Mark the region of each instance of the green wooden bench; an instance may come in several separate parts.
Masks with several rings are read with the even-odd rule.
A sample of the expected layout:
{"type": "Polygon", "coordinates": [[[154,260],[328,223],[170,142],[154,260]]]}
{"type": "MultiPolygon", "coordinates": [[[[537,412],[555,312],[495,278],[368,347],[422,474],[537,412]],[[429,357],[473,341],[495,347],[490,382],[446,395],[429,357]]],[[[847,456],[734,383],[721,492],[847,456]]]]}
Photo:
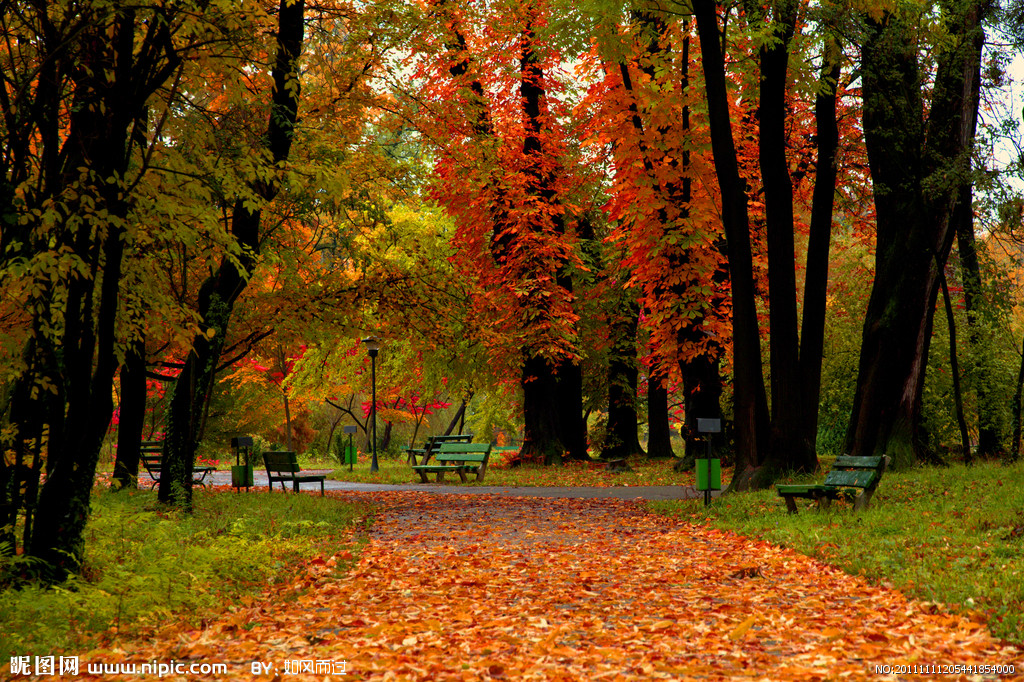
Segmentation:
{"type": "Polygon", "coordinates": [[[299,483],[320,482],[321,496],[325,495],[324,490],[325,475],[307,474],[302,474],[295,452],[285,451],[271,451],[263,453],[264,464],[268,475],[268,486],[272,491],[274,482],[280,482],[283,490],[287,490],[284,483],[291,482],[295,493],[300,492],[299,483]]]}
{"type": "Polygon", "coordinates": [[[412,469],[418,473],[423,483],[428,483],[427,473],[437,473],[436,482],[443,482],[445,473],[453,472],[458,474],[462,482],[467,482],[466,473],[475,473],[477,482],[484,479],[492,444],[449,442],[441,444],[439,449],[434,452],[435,464],[427,464],[413,465],[412,469]]]}
{"type": "Polygon", "coordinates": [[[832,500],[843,497],[853,502],[855,512],[866,508],[886,468],[889,458],[884,456],[861,457],[851,456],[838,456],[822,484],[799,485],[776,485],[777,493],[784,498],[789,513],[798,513],[795,498],[807,498],[817,501],[819,508],[828,508],[832,500]]]}
{"type": "MultiPolygon", "coordinates": [[[[142,441],[140,445],[140,461],[152,481],[151,489],[155,489],[160,479],[162,464],[162,456],[163,442],[158,440],[142,441]]],[[[211,472],[216,470],[214,466],[193,466],[193,483],[205,487],[205,478],[211,472]]]]}
{"type": "Polygon", "coordinates": [[[408,448],[408,463],[412,465],[423,465],[427,464],[433,454],[437,452],[442,444],[447,443],[470,443],[473,438],[473,434],[456,434],[452,435],[429,436],[426,440],[423,448],[408,448]],[[421,459],[417,462],[417,456],[421,459]]]}

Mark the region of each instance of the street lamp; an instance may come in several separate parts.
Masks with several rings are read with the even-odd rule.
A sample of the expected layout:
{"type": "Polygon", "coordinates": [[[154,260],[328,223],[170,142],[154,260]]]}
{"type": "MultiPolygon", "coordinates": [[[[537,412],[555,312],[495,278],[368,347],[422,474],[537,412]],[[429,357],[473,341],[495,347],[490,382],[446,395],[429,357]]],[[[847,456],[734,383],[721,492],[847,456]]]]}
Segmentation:
{"type": "Polygon", "coordinates": [[[376,400],[376,375],[375,371],[376,359],[380,346],[379,338],[373,335],[371,335],[361,340],[366,346],[368,355],[371,359],[371,371],[372,393],[371,413],[372,419],[372,455],[370,471],[374,472],[378,471],[377,448],[376,400]]]}

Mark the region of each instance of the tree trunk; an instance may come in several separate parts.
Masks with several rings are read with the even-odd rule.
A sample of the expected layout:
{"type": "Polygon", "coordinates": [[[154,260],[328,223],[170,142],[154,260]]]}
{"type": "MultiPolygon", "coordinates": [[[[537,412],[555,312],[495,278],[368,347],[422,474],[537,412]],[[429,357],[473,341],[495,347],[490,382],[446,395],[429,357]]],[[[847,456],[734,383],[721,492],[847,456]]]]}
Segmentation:
{"type": "Polygon", "coordinates": [[[444,435],[450,435],[459,424],[461,419],[463,419],[467,405],[469,399],[463,398],[458,409],[443,434],[444,435]]]}
{"type": "Polygon", "coordinates": [[[1022,432],[1022,412],[1024,412],[1024,344],[1022,344],[1021,351],[1021,361],[1019,366],[1016,384],[1016,388],[1013,400],[1012,409],[1014,422],[1013,423],[1012,445],[1009,460],[1016,463],[1020,456],[1022,432]]]}
{"type": "Polygon", "coordinates": [[[560,411],[557,401],[558,392],[557,379],[553,368],[545,358],[536,355],[526,359],[523,366],[521,384],[524,396],[524,438],[518,461],[539,461],[546,465],[560,464],[565,456],[566,449],[561,440],[562,427],[559,419],[560,411]]]}
{"type": "Polygon", "coordinates": [[[767,399],[764,388],[747,206],[746,184],[739,172],[729,113],[729,97],[726,83],[725,64],[714,0],[694,0],[693,5],[701,51],[711,140],[715,171],[721,193],[723,226],[725,230],[732,295],[732,316],[734,371],[733,390],[737,467],[738,474],[730,485],[731,489],[744,489],[758,484],[753,474],[763,463],[766,452],[767,426],[767,399]],[[751,474],[741,473],[750,468],[751,474]]]}
{"type": "MultiPolygon", "coordinates": [[[[204,282],[200,292],[199,309],[203,329],[213,329],[213,337],[201,333],[193,339],[193,347],[174,386],[169,407],[159,494],[159,500],[192,510],[192,472],[201,420],[208,400],[235,301],[246,286],[259,254],[261,210],[251,208],[251,202],[240,199],[235,202],[231,232],[241,249],[236,260],[225,257],[214,275],[204,282]]],[[[276,60],[272,72],[274,83],[271,111],[264,141],[275,165],[288,159],[297,116],[300,91],[298,84],[298,61],[302,51],[304,28],[304,0],[280,0],[276,60]]],[[[280,187],[276,180],[254,182],[255,192],[267,203],[276,196],[280,187]]]]}
{"type": "Polygon", "coordinates": [[[647,454],[648,458],[657,459],[671,458],[675,456],[671,442],[670,416],[668,405],[669,395],[668,390],[658,377],[662,374],[653,365],[647,378],[647,399],[648,431],[647,454]]]}
{"type": "Polygon", "coordinates": [[[965,464],[971,464],[971,444],[966,421],[962,396],[959,365],[957,354],[957,344],[956,323],[952,306],[946,277],[943,272],[940,278],[940,282],[947,322],[950,348],[950,366],[954,396],[955,414],[961,438],[961,445],[965,464]]]}
{"type": "Polygon", "coordinates": [[[940,56],[927,126],[924,121],[917,45],[905,20],[886,13],[881,20],[866,18],[867,37],[862,47],[865,140],[874,187],[877,222],[876,274],[865,319],[856,393],[846,441],[848,452],[855,455],[888,454],[896,467],[906,467],[929,454],[920,426],[920,407],[939,280],[956,233],[951,218],[960,185],[969,175],[970,147],[973,142],[971,123],[977,103],[973,98],[971,82],[983,37],[977,3],[969,3],[962,15],[947,17],[952,43],[940,56]]]}
{"type": "Polygon", "coordinates": [[[144,103],[176,71],[180,57],[164,46],[171,44],[170,20],[137,35],[136,25],[147,22],[135,8],[118,8],[108,15],[98,17],[73,39],[79,60],[72,70],[73,93],[68,112],[68,130],[63,150],[45,149],[43,155],[58,164],[44,169],[45,181],[55,197],[64,192],[79,197],[64,204],[65,216],[45,242],[31,245],[34,252],[63,249],[81,259],[82,271],[64,281],[49,284],[54,305],[64,310],[63,329],[44,333],[36,326],[38,350],[43,356],[42,373],[23,377],[32,387],[42,376],[56,383],[53,391],[44,388],[40,414],[31,418],[30,430],[44,422],[48,428],[46,483],[42,486],[27,553],[46,563],[46,579],[57,582],[80,569],[94,477],[100,451],[113,411],[113,379],[115,374],[119,300],[126,238],[123,226],[130,208],[121,182],[137,160],[132,144],[145,139],[144,103]],[[151,59],[138,60],[136,50],[152,50],[151,59]]]}
{"type": "Polygon", "coordinates": [[[836,41],[828,41],[823,59],[821,86],[815,105],[815,116],[817,139],[817,156],[806,264],[803,312],[800,343],[801,398],[803,402],[802,430],[803,438],[815,452],[816,448],[825,329],[830,243],[837,173],[836,160],[839,138],[836,111],[838,83],[841,72],[840,47],[836,41]]]}
{"type": "Polygon", "coordinates": [[[636,337],[639,321],[639,307],[634,300],[621,302],[610,323],[611,347],[608,370],[608,422],[605,442],[601,454],[601,459],[623,459],[631,456],[644,454],[639,442],[637,402],[638,373],[636,351],[636,337]]]}
{"type": "MultiPolygon", "coordinates": [[[[702,443],[696,428],[698,418],[721,418],[720,400],[722,384],[718,369],[722,350],[719,344],[711,342],[705,331],[706,311],[720,307],[725,302],[713,301],[703,309],[679,322],[677,346],[688,351],[680,354],[678,360],[683,383],[685,421],[681,429],[685,449],[683,460],[675,465],[677,469],[692,468],[693,443],[702,443]]],[[[691,152],[684,148],[680,161],[672,160],[669,164],[679,180],[664,183],[655,166],[654,156],[646,145],[641,111],[627,64],[620,62],[619,66],[623,87],[630,96],[629,108],[633,127],[637,133],[644,169],[680,222],[689,219],[692,190],[692,180],[689,173],[691,152]]],[[[648,59],[642,59],[643,70],[653,83],[659,78],[654,64],[667,58],[669,48],[662,39],[667,27],[659,14],[651,12],[638,12],[634,14],[649,38],[646,49],[648,59]]],[[[669,300],[687,299],[687,283],[677,285],[655,287],[659,297],[669,300]]],[[[685,94],[689,89],[689,56],[690,38],[683,39],[681,59],[681,89],[685,94]]],[[[668,236],[674,222],[667,207],[658,208],[657,217],[668,236]]],[[[686,105],[682,109],[681,128],[685,136],[690,130],[690,107],[686,105]]],[[[667,455],[672,455],[668,429],[666,404],[663,440],[667,455]]],[[[685,252],[672,259],[674,265],[685,270],[690,254],[685,252]]],[[[672,133],[668,127],[658,127],[658,133],[662,138],[672,133]]],[[[714,446],[717,451],[724,441],[721,434],[714,437],[714,446]]],[[[653,445],[648,443],[649,454],[653,445]]]]}
{"type": "Polygon", "coordinates": [[[117,489],[136,488],[139,470],[140,449],[145,423],[147,398],[145,340],[137,339],[126,353],[124,362],[120,370],[120,399],[117,444],[117,450],[113,475],[113,487],[117,489]]]}
{"type": "MultiPolygon", "coordinates": [[[[540,355],[538,349],[524,349],[528,357],[523,367],[524,417],[528,425],[521,456],[525,458],[538,458],[546,464],[559,463],[565,457],[587,459],[585,425],[582,421],[582,369],[568,358],[553,362],[540,355]],[[540,411],[551,412],[550,420],[539,416],[540,411]],[[540,386],[545,386],[545,393],[541,394],[540,386]]],[[[555,176],[550,163],[545,163],[543,102],[545,97],[543,73],[534,49],[535,35],[532,23],[528,23],[522,34],[520,61],[520,92],[522,99],[525,134],[522,153],[533,162],[526,168],[527,194],[553,211],[552,222],[555,233],[565,235],[565,218],[554,185],[555,176]]],[[[533,272],[531,276],[553,276],[558,286],[571,294],[573,285],[565,263],[561,262],[553,273],[533,272]]],[[[539,233],[546,228],[542,223],[535,228],[539,233]]]]}
{"type": "Polygon", "coordinates": [[[559,363],[556,372],[556,384],[558,392],[558,399],[560,432],[559,437],[565,448],[567,459],[581,461],[589,460],[587,441],[587,425],[582,408],[583,402],[583,380],[582,365],[578,362],[565,360],[559,363]]]}
{"type": "Polygon", "coordinates": [[[772,468],[808,472],[818,469],[813,440],[807,438],[803,416],[805,404],[800,380],[798,318],[796,299],[793,188],[786,151],[787,135],[787,112],[786,99],[789,51],[796,23],[797,3],[792,0],[777,0],[772,4],[774,37],[760,49],[760,86],[758,110],[759,130],[759,160],[766,212],[769,298],[771,410],[769,451],[764,463],[772,468]]]}

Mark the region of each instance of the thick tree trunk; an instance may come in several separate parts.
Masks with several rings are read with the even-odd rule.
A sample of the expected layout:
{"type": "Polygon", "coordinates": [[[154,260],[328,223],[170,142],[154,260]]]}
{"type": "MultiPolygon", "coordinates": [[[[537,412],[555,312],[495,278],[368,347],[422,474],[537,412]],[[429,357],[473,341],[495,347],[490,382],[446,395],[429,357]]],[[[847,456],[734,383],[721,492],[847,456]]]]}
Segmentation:
{"type": "Polygon", "coordinates": [[[559,419],[560,411],[557,401],[558,394],[557,379],[554,369],[545,358],[535,355],[526,359],[523,366],[521,384],[524,396],[524,440],[518,459],[522,461],[538,461],[548,465],[561,463],[565,457],[566,449],[561,440],[562,426],[559,419]]]}
{"type": "Polygon", "coordinates": [[[671,458],[675,456],[671,442],[671,436],[669,406],[669,392],[658,377],[662,374],[653,365],[647,380],[647,401],[648,431],[647,454],[648,458],[657,459],[671,458]]]}
{"type": "Polygon", "coordinates": [[[556,384],[558,392],[560,439],[566,450],[566,457],[571,460],[581,461],[590,459],[587,446],[588,430],[582,407],[583,403],[583,379],[582,364],[565,360],[556,368],[556,384]]]}
{"type": "MultiPolygon", "coordinates": [[[[228,258],[223,259],[218,270],[201,288],[199,306],[203,329],[213,329],[213,336],[197,335],[193,340],[193,347],[174,386],[169,407],[159,494],[159,500],[190,510],[192,505],[192,472],[201,424],[235,301],[244,289],[259,252],[260,209],[251,209],[251,202],[240,199],[235,203],[232,221],[232,233],[241,250],[236,261],[228,258]]],[[[279,164],[287,159],[291,148],[293,131],[297,120],[300,91],[298,84],[298,61],[302,51],[304,31],[304,0],[281,0],[278,17],[277,52],[273,70],[274,90],[265,140],[273,162],[279,164]]],[[[264,201],[271,201],[279,191],[278,182],[261,180],[254,183],[256,192],[264,201]]]]}
{"type": "Polygon", "coordinates": [[[117,448],[113,476],[113,487],[117,489],[136,488],[139,469],[140,449],[145,422],[147,396],[145,342],[141,339],[134,342],[126,354],[120,370],[120,397],[117,448]]]}
{"type": "Polygon", "coordinates": [[[695,0],[693,4],[701,50],[714,166],[722,197],[722,218],[726,237],[732,297],[732,316],[734,371],[734,416],[738,475],[730,485],[731,489],[744,489],[759,484],[754,475],[742,473],[744,469],[758,470],[766,456],[767,418],[767,400],[764,388],[747,207],[746,184],[739,173],[730,117],[724,58],[714,0],[695,0]]]}
{"type": "Polygon", "coordinates": [[[797,3],[792,0],[777,0],[773,5],[775,39],[760,49],[759,160],[766,209],[770,339],[771,418],[769,451],[764,464],[770,468],[810,472],[818,469],[813,441],[806,434],[799,357],[798,314],[796,300],[793,188],[786,151],[787,133],[787,111],[786,100],[789,51],[796,23],[797,3]]]}
{"type": "MultiPolygon", "coordinates": [[[[50,188],[59,192],[72,187],[78,197],[90,196],[90,205],[65,204],[68,218],[54,237],[58,245],[79,257],[86,271],[60,284],[60,291],[51,291],[65,312],[59,339],[46,334],[47,349],[45,370],[57,383],[56,393],[45,391],[43,418],[48,427],[47,478],[41,490],[27,553],[47,563],[48,579],[58,581],[80,569],[94,477],[100,451],[113,411],[113,379],[115,374],[119,300],[125,244],[124,224],[130,207],[121,182],[133,164],[132,143],[144,138],[145,118],[140,116],[146,99],[170,78],[180,60],[170,49],[170,22],[149,28],[142,37],[136,33],[136,22],[144,23],[133,7],[105,16],[75,38],[82,52],[73,74],[74,91],[67,136],[58,166],[48,167],[50,188]],[[137,60],[137,50],[152,50],[151,59],[137,60]],[[88,180],[81,169],[89,169],[88,180]]],[[[41,250],[54,249],[53,243],[33,245],[41,250]]],[[[40,375],[27,377],[33,384],[40,375]]]]}
{"type": "MultiPolygon", "coordinates": [[[[586,426],[582,419],[582,380],[581,367],[570,359],[552,362],[540,355],[538,349],[524,349],[528,357],[523,369],[524,415],[527,422],[533,422],[533,428],[526,427],[522,457],[541,459],[546,464],[560,461],[563,457],[586,459],[586,426]],[[537,418],[540,411],[552,410],[551,419],[537,418]],[[547,387],[543,396],[539,389],[540,385],[547,387]],[[538,377],[534,383],[526,377],[538,377]],[[540,401],[528,406],[527,401],[540,401]]],[[[522,34],[520,64],[520,93],[522,97],[524,126],[526,133],[523,144],[523,155],[534,162],[527,167],[527,193],[552,210],[552,228],[556,234],[564,235],[566,219],[554,186],[555,176],[550,163],[545,163],[546,152],[542,139],[545,130],[543,104],[545,96],[543,74],[534,49],[535,34],[532,24],[528,24],[522,34]]],[[[562,261],[553,273],[533,272],[530,276],[553,277],[558,286],[572,294],[572,280],[562,261]]],[[[539,232],[547,228],[542,223],[534,227],[539,232]]]]}
{"type": "Polygon", "coordinates": [[[940,56],[927,126],[924,121],[917,45],[910,37],[913,29],[900,18],[886,14],[879,20],[867,18],[868,34],[862,49],[865,140],[874,187],[877,222],[876,273],[865,319],[856,394],[846,441],[847,451],[854,455],[889,454],[897,467],[907,467],[928,454],[926,442],[920,428],[920,406],[940,277],[956,233],[951,218],[961,183],[968,178],[974,101],[972,79],[980,52],[982,34],[978,6],[971,2],[962,13],[948,17],[952,43],[940,56]]]}

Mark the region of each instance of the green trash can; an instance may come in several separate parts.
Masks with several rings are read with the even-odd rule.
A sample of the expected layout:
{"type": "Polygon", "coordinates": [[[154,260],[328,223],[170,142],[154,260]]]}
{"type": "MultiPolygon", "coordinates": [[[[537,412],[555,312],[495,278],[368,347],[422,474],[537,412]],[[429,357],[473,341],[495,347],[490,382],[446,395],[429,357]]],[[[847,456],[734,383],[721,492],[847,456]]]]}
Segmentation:
{"type": "Polygon", "coordinates": [[[721,490],[721,470],[720,459],[716,458],[702,458],[696,460],[696,473],[697,491],[721,490]]]}
{"type": "Polygon", "coordinates": [[[231,470],[232,486],[237,487],[250,487],[254,485],[254,469],[252,465],[232,465],[231,470]]]}

